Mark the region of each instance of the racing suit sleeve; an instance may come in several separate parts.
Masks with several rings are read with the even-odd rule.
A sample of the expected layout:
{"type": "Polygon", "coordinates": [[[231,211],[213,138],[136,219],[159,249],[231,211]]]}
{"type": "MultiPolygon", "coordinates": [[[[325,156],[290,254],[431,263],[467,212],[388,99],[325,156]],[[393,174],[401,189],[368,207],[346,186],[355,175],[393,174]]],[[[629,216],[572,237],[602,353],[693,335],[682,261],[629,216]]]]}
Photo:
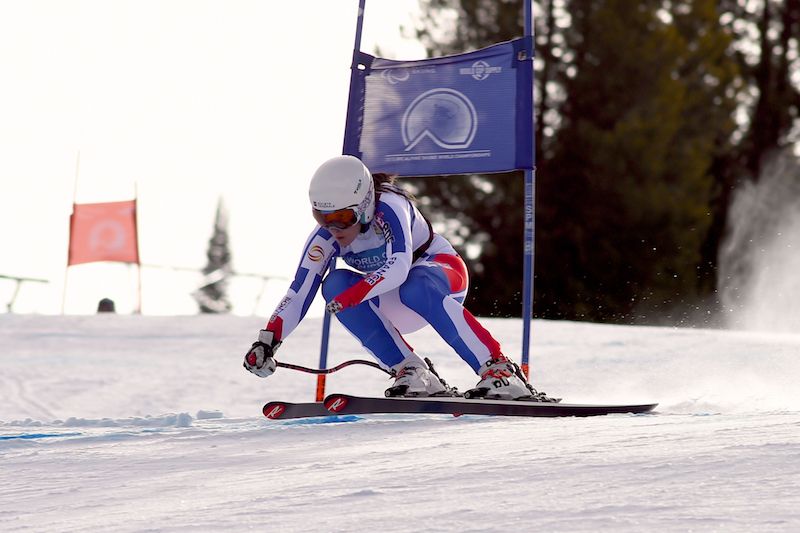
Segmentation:
{"type": "Polygon", "coordinates": [[[339,252],[339,246],[329,231],[317,226],[307,240],[293,281],[285,296],[280,302],[267,323],[265,329],[273,332],[275,341],[281,341],[289,335],[303,319],[316,295],[323,276],[327,269],[330,262],[339,252]]]}

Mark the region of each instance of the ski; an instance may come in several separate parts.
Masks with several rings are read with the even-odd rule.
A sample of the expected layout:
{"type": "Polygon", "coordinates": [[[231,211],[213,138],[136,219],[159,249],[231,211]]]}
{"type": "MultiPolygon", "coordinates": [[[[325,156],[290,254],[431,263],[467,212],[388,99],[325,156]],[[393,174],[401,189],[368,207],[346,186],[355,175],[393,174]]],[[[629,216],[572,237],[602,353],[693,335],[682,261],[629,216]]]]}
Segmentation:
{"type": "Polygon", "coordinates": [[[323,403],[319,402],[299,403],[294,403],[279,401],[271,401],[264,405],[262,411],[265,417],[270,419],[279,420],[299,418],[316,417],[330,416],[331,413],[325,408],[323,403]]]}
{"type": "Polygon", "coordinates": [[[361,397],[344,394],[331,394],[324,399],[324,406],[330,413],[339,414],[414,413],[464,415],[483,415],[537,417],[598,416],[616,413],[645,413],[653,410],[658,404],[604,405],[571,404],[517,400],[492,400],[466,399],[458,397],[439,397],[411,398],[395,397],[391,398],[361,397]]]}

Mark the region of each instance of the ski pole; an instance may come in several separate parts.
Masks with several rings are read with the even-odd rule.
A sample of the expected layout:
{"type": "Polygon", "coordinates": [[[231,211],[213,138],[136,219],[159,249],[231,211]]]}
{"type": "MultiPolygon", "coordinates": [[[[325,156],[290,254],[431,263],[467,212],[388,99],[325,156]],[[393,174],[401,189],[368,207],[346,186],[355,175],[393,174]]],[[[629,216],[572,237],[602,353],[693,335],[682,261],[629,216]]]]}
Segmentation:
{"type": "Polygon", "coordinates": [[[390,376],[394,377],[394,372],[385,369],[376,363],[371,361],[361,360],[349,360],[331,368],[321,369],[316,369],[279,361],[276,361],[277,366],[280,367],[318,375],[330,374],[348,366],[356,364],[360,364],[372,367],[382,371],[390,376]]]}

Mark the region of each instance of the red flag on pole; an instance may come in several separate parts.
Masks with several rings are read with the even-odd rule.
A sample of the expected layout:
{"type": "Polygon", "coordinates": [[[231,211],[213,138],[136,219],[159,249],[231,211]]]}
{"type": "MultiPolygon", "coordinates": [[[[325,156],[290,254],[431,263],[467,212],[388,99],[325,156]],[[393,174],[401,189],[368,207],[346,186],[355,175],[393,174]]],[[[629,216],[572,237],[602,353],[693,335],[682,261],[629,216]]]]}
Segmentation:
{"type": "Polygon", "coordinates": [[[88,204],[74,204],[70,222],[70,236],[68,266],[78,264],[101,261],[107,261],[139,264],[136,216],[136,200],[88,204]]]}

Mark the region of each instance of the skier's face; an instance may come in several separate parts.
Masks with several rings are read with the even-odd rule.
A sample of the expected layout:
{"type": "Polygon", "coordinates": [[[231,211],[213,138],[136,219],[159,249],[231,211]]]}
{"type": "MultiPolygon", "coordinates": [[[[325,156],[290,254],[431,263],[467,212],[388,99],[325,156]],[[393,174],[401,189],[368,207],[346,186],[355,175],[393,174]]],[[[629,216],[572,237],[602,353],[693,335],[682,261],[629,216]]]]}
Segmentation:
{"type": "Polygon", "coordinates": [[[360,231],[361,225],[358,223],[344,229],[338,229],[334,227],[329,227],[328,229],[334,237],[340,246],[347,246],[354,241],[360,231]]]}

